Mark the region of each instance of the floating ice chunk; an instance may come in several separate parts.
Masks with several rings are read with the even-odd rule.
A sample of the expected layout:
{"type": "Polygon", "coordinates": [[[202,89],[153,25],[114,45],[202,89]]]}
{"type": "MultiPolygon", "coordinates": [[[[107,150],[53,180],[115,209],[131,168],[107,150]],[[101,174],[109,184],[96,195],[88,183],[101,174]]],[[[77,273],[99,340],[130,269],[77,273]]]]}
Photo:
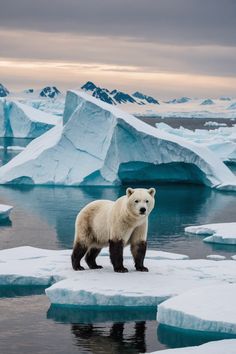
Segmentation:
{"type": "Polygon", "coordinates": [[[213,121],[208,121],[204,123],[204,126],[208,126],[212,127],[211,126],[215,127],[219,127],[221,126],[225,127],[228,125],[225,123],[221,123],[213,121]]]}
{"type": "Polygon", "coordinates": [[[0,221],[4,220],[8,218],[9,218],[10,213],[13,208],[13,207],[8,205],[0,204],[0,221]]]}
{"type": "MultiPolygon", "coordinates": [[[[211,284],[219,284],[227,282],[236,282],[235,275],[235,262],[231,260],[217,262],[209,260],[168,260],[146,259],[145,264],[149,269],[149,273],[136,272],[128,250],[124,259],[124,264],[130,269],[128,274],[120,274],[114,272],[108,256],[99,256],[97,262],[105,268],[98,270],[89,270],[84,261],[85,271],[75,272],[71,266],[71,250],[46,250],[29,247],[19,247],[0,251],[0,285],[12,285],[51,286],[46,291],[51,302],[55,304],[75,305],[128,306],[155,306],[162,301],[190,289],[211,284]]],[[[156,257],[155,251],[150,251],[152,256],[156,257]]]]}
{"type": "Polygon", "coordinates": [[[218,262],[207,260],[156,260],[146,259],[145,263],[149,268],[149,273],[141,273],[134,270],[132,259],[125,259],[125,264],[130,272],[126,274],[114,273],[110,263],[108,257],[99,257],[98,263],[104,267],[102,270],[98,270],[77,272],[73,277],[68,278],[57,283],[46,289],[46,293],[52,303],[60,305],[99,306],[154,306],[168,298],[193,288],[205,285],[226,282],[236,281],[235,276],[234,261],[224,261],[218,262]]]}
{"type": "Polygon", "coordinates": [[[151,354],[224,354],[222,353],[229,354],[235,354],[236,343],[236,339],[226,339],[228,340],[223,340],[211,342],[198,346],[181,348],[173,349],[168,349],[150,353],[151,354]]]}
{"type": "Polygon", "coordinates": [[[226,258],[225,256],[217,255],[207,255],[207,257],[205,258],[218,261],[223,260],[227,259],[226,258]]]}
{"type": "Polygon", "coordinates": [[[194,226],[186,227],[185,230],[186,233],[190,233],[200,235],[210,235],[204,239],[204,242],[216,243],[227,244],[236,244],[236,222],[231,222],[233,223],[222,223],[194,226]]]}
{"type": "Polygon", "coordinates": [[[158,322],[167,325],[184,329],[204,331],[236,334],[236,308],[235,304],[236,292],[236,284],[219,284],[217,285],[197,288],[167,300],[158,306],[157,318],[158,322]]]}
{"type": "Polygon", "coordinates": [[[115,185],[125,182],[145,180],[149,181],[184,181],[202,183],[212,187],[230,190],[236,190],[236,178],[230,170],[211,152],[206,148],[158,130],[144,123],[133,116],[82,92],[69,91],[67,95],[64,116],[64,127],[60,132],[53,130],[51,135],[43,135],[34,142],[28,145],[25,150],[0,169],[0,183],[21,183],[44,184],[73,185],[115,185]],[[35,145],[41,145],[40,152],[35,155],[35,145]],[[53,133],[59,134],[54,138],[53,133]]]}

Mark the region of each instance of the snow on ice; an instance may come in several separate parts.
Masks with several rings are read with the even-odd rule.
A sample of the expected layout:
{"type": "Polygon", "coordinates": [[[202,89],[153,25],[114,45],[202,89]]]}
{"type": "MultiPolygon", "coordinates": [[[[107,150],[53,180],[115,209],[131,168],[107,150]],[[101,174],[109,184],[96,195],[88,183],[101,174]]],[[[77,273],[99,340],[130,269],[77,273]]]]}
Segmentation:
{"type": "Polygon", "coordinates": [[[2,204],[0,204],[0,221],[9,218],[10,213],[13,208],[13,207],[8,205],[2,204]]]}
{"type": "Polygon", "coordinates": [[[158,306],[157,318],[157,322],[167,325],[184,329],[193,330],[213,332],[236,334],[236,308],[235,304],[236,292],[236,284],[217,284],[217,285],[195,288],[181,294],[165,301],[158,306]]]}
{"type": "Polygon", "coordinates": [[[236,343],[236,339],[226,339],[228,340],[223,340],[211,342],[198,346],[189,347],[173,349],[168,349],[150,353],[151,354],[224,354],[222,353],[229,354],[235,354],[236,343]]]}

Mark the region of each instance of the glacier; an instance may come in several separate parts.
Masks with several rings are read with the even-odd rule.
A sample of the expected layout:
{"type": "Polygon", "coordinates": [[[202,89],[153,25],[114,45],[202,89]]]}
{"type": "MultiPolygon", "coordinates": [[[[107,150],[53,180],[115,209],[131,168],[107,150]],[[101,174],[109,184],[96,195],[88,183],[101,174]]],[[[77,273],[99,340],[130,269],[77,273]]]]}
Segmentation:
{"type": "Polygon", "coordinates": [[[22,103],[15,101],[0,100],[0,136],[3,137],[30,138],[35,138],[41,135],[56,125],[62,124],[62,118],[41,111],[22,103]]]}
{"type": "Polygon", "coordinates": [[[138,182],[145,181],[150,182],[165,181],[199,183],[222,190],[236,191],[236,178],[230,170],[210,151],[203,147],[167,133],[150,126],[131,115],[126,113],[83,92],[68,91],[66,101],[63,119],[64,127],[56,126],[29,144],[26,149],[8,163],[0,168],[0,183],[50,184],[59,185],[118,185],[122,183],[138,182]]]}
{"type": "Polygon", "coordinates": [[[194,226],[190,226],[185,228],[185,232],[187,233],[199,235],[204,235],[209,237],[204,238],[204,242],[234,245],[236,244],[236,222],[232,222],[230,223],[219,223],[203,225],[194,226]]]}
{"type": "Polygon", "coordinates": [[[227,340],[223,340],[211,342],[197,346],[185,347],[184,348],[168,349],[158,351],[150,353],[151,354],[220,354],[224,353],[229,354],[235,354],[236,343],[236,339],[225,339],[227,340]]]}
{"type": "Polygon", "coordinates": [[[236,334],[236,309],[235,305],[236,289],[236,284],[226,284],[211,285],[204,287],[199,287],[183,293],[165,301],[162,304],[158,305],[157,320],[159,323],[174,327],[191,330],[214,332],[236,334]]]}
{"type": "Polygon", "coordinates": [[[2,204],[0,204],[0,221],[4,220],[9,218],[11,210],[13,209],[13,206],[2,204]]]}

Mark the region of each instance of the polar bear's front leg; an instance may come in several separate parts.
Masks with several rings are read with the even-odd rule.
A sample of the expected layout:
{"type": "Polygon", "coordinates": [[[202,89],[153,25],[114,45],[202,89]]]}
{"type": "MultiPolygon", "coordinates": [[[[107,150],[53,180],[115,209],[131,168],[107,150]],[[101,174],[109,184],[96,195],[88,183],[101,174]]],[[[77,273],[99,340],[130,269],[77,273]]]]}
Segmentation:
{"type": "Polygon", "coordinates": [[[147,244],[146,240],[147,236],[147,222],[143,224],[134,229],[130,239],[131,248],[131,252],[133,256],[135,265],[135,267],[137,271],[148,272],[148,268],[147,268],[143,265],[146,252],[147,244]]]}
{"type": "Polygon", "coordinates": [[[123,266],[123,251],[124,245],[123,240],[110,240],[109,243],[110,258],[115,272],[118,272],[123,273],[128,272],[128,269],[123,266]]]}

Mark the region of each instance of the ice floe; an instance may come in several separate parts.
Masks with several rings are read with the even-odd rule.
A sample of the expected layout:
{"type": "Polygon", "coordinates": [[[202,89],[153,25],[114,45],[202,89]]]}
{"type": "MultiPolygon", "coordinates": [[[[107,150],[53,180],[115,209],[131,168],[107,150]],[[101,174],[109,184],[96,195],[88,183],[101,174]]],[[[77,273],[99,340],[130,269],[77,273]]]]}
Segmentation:
{"type": "Polygon", "coordinates": [[[126,113],[83,92],[69,91],[67,95],[64,116],[64,126],[62,130],[54,128],[28,145],[25,150],[0,169],[0,183],[56,184],[61,185],[115,185],[125,182],[144,180],[149,181],[179,181],[203,183],[209,186],[227,190],[236,190],[236,178],[230,170],[210,151],[206,148],[154,128],[126,113]]]}
{"type": "Polygon", "coordinates": [[[0,204],[0,221],[4,220],[8,218],[9,218],[10,213],[13,208],[12,206],[3,204],[0,204]]]}
{"type": "Polygon", "coordinates": [[[218,285],[203,287],[199,287],[186,292],[165,301],[161,304],[158,307],[157,319],[159,323],[184,329],[193,330],[225,333],[236,334],[236,308],[235,304],[236,292],[236,284],[216,284],[218,285]]]}
{"type": "Polygon", "coordinates": [[[202,286],[226,283],[236,283],[235,264],[234,260],[228,260],[217,262],[210,260],[196,260],[182,259],[186,256],[167,253],[165,258],[165,252],[148,251],[145,263],[149,268],[149,273],[136,272],[133,263],[129,249],[125,250],[124,262],[130,272],[126,274],[114,273],[106,250],[98,257],[98,261],[104,268],[100,270],[89,270],[84,261],[85,271],[77,272],[73,271],[71,265],[71,250],[46,250],[26,246],[0,251],[0,286],[6,285],[21,286],[45,286],[47,295],[53,304],[99,306],[155,306],[166,299],[192,289],[202,286]]]}
{"type": "Polygon", "coordinates": [[[236,222],[231,222],[233,223],[222,223],[210,224],[195,226],[190,226],[185,228],[185,232],[188,233],[199,235],[208,235],[208,237],[204,238],[204,242],[216,243],[225,244],[236,244],[236,222]]]}
{"type": "Polygon", "coordinates": [[[227,258],[225,256],[212,254],[213,255],[207,255],[207,257],[205,258],[218,261],[224,260],[227,258]]]}
{"type": "Polygon", "coordinates": [[[223,340],[211,342],[206,343],[199,346],[186,347],[182,348],[170,349],[162,350],[155,352],[149,353],[152,354],[224,354],[222,353],[229,354],[235,354],[236,343],[236,339],[226,339],[228,340],[223,340]]]}

